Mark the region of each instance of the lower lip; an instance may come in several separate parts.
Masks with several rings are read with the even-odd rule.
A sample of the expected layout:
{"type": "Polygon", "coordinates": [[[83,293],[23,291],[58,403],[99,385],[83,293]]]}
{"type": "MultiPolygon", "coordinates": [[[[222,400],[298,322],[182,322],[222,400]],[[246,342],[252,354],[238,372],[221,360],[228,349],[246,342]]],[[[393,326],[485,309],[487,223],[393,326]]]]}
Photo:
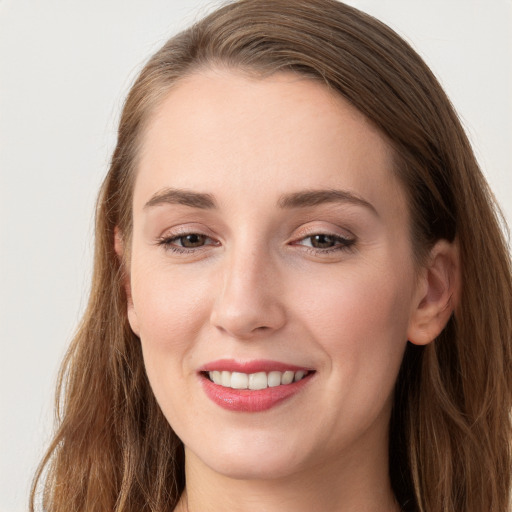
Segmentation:
{"type": "Polygon", "coordinates": [[[269,387],[261,390],[238,390],[218,385],[214,383],[204,376],[201,376],[202,384],[206,394],[212,401],[223,408],[231,411],[246,412],[260,412],[270,409],[295,395],[307,385],[313,375],[311,374],[298,381],[290,384],[273,387],[269,387]]]}

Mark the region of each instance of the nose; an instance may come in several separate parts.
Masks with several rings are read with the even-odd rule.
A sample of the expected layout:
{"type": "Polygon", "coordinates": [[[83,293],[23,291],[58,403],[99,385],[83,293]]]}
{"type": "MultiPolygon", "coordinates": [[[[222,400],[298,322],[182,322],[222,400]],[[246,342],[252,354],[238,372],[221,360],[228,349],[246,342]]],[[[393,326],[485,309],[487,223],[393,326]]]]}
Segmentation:
{"type": "Polygon", "coordinates": [[[282,328],[286,321],[286,312],[282,299],[282,283],[279,277],[279,272],[266,251],[262,250],[241,251],[226,258],[222,271],[222,284],[213,306],[210,321],[218,329],[229,336],[239,339],[249,339],[263,335],[268,335],[282,328]]]}

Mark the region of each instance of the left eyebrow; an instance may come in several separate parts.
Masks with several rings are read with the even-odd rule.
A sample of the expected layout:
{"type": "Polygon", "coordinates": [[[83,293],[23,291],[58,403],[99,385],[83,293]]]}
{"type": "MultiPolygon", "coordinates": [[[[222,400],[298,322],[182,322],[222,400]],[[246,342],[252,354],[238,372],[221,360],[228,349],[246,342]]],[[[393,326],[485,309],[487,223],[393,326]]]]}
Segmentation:
{"type": "Polygon", "coordinates": [[[286,209],[310,207],[328,203],[348,203],[367,208],[378,217],[378,214],[374,206],[364,199],[348,191],[333,189],[326,190],[308,190],[282,195],[278,201],[278,206],[286,209]]]}

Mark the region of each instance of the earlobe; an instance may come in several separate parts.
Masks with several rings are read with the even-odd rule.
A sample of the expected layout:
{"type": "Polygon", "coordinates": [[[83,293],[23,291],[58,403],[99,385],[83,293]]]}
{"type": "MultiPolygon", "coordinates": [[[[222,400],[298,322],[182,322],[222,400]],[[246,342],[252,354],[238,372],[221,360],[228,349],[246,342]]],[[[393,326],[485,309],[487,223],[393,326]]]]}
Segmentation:
{"type": "Polygon", "coordinates": [[[114,248],[117,255],[123,268],[123,282],[122,284],[126,295],[127,303],[127,315],[130,326],[135,335],[140,336],[137,314],[134,307],[131,290],[131,285],[129,269],[126,268],[125,248],[122,233],[116,225],[114,233],[114,248]]]}
{"type": "Polygon", "coordinates": [[[409,341],[418,345],[425,345],[433,341],[442,331],[448,322],[458,303],[460,286],[459,267],[459,257],[458,246],[456,242],[451,243],[445,240],[440,240],[434,246],[430,253],[428,263],[422,271],[417,288],[417,293],[414,304],[415,309],[412,313],[409,324],[408,337],[409,341]]]}

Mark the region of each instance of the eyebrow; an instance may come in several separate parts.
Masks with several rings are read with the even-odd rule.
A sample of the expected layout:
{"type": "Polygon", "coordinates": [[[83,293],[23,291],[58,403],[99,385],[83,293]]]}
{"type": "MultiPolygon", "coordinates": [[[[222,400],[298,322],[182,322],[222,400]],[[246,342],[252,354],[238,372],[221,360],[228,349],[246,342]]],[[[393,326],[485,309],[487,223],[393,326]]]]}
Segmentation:
{"type": "Polygon", "coordinates": [[[144,205],[144,209],[164,204],[178,204],[201,209],[212,209],[217,208],[216,202],[211,194],[204,193],[200,193],[184,189],[166,188],[154,194],[148,202],[144,205]]]}
{"type": "Polygon", "coordinates": [[[378,214],[374,206],[364,199],[348,191],[333,189],[325,190],[308,190],[284,195],[279,198],[278,205],[282,208],[290,209],[297,208],[302,208],[315,206],[327,203],[349,203],[367,208],[373,213],[378,216],[378,214]]]}
{"type": "MultiPolygon", "coordinates": [[[[364,199],[348,191],[333,189],[325,190],[306,190],[282,195],[279,199],[277,204],[281,208],[285,209],[304,208],[316,206],[328,203],[349,203],[367,208],[373,213],[378,216],[377,212],[373,205],[364,199]]],[[[207,193],[201,193],[185,189],[165,188],[154,194],[148,202],[144,205],[144,209],[164,204],[178,204],[201,209],[217,209],[217,204],[213,196],[207,193]]]]}

